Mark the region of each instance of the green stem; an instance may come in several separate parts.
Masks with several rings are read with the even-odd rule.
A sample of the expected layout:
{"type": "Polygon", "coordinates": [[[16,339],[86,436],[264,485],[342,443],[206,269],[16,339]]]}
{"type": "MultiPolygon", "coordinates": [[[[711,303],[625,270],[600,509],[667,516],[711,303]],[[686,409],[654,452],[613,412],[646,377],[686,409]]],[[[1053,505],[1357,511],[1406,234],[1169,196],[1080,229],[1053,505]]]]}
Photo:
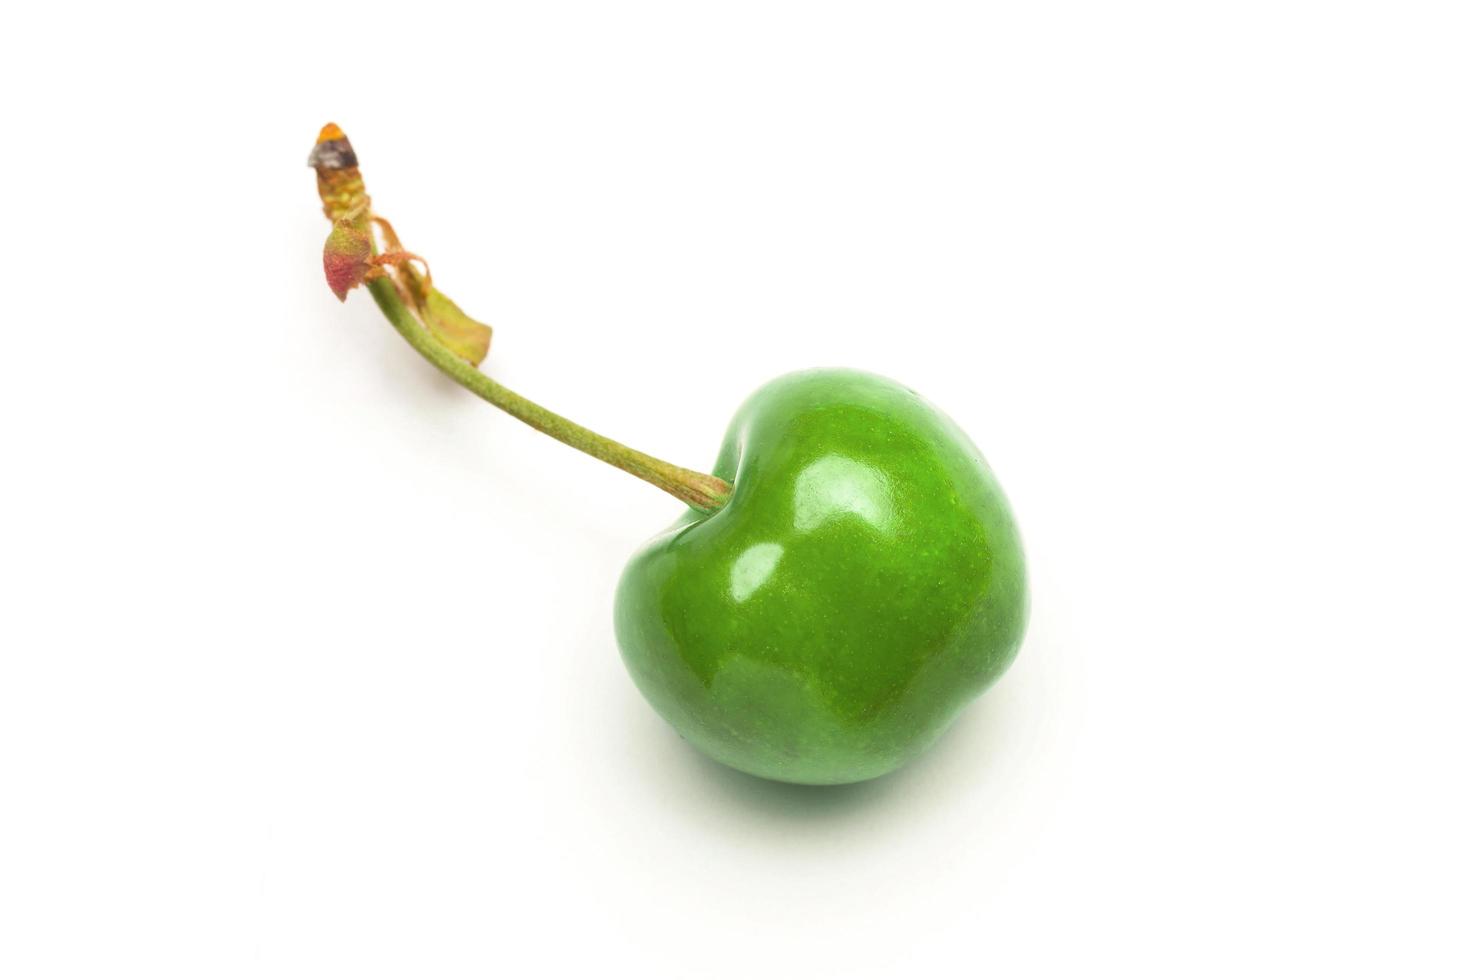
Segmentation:
{"type": "Polygon", "coordinates": [[[419,354],[467,390],[539,431],[659,487],[698,511],[713,512],[723,506],[731,494],[731,485],[718,477],[679,467],[636,450],[594,432],[548,410],[501,385],[446,348],[420,324],[386,276],[369,282],[367,287],[391,324],[419,354]]]}

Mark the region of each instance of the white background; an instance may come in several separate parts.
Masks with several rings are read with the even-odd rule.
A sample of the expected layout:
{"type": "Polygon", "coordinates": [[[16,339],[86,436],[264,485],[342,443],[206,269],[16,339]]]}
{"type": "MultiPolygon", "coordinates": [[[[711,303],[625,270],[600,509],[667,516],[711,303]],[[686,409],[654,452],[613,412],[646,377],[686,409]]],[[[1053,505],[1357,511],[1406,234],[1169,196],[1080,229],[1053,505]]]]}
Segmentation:
{"type": "Polygon", "coordinates": [[[0,49],[4,289],[0,551],[0,975],[10,978],[910,977],[917,976],[1465,976],[1467,905],[1467,328],[1470,324],[1470,33],[1459,2],[1038,3],[1009,4],[563,4],[20,7],[7,13],[0,49]],[[328,118],[353,137],[375,200],[456,301],[498,328],[487,371],[547,405],[680,464],[708,466],[730,411],[770,376],[814,364],[866,367],[911,384],[967,427],[1006,485],[1029,547],[1035,608],[1021,659],[931,753],[896,776],[843,790],[779,787],[695,757],[647,708],[623,671],[611,632],[612,590],[625,556],[680,509],[656,491],[554,444],[457,390],[414,357],[360,292],[341,307],[319,278],[324,223],[304,157],[328,118]]]}

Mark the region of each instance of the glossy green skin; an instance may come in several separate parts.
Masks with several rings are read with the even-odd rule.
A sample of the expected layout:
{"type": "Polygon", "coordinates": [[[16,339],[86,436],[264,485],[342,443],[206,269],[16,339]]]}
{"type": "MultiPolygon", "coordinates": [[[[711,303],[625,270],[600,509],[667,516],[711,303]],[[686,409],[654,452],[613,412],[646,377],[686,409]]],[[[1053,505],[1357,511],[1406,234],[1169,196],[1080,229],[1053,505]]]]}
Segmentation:
{"type": "Polygon", "coordinates": [[[851,371],[819,370],[780,377],[754,394],[733,419],[713,473],[733,483],[732,499],[712,516],[690,511],[631,560],[618,587],[615,625],[624,660],[635,682],[657,711],[687,740],[714,759],[754,775],[795,783],[836,784],[875,778],[900,766],[936,740],[962,707],[998,677],[1014,658],[1024,630],[1028,604],[1021,542],[1004,496],[980,453],[956,425],[913,392],[890,380],[851,371]]]}

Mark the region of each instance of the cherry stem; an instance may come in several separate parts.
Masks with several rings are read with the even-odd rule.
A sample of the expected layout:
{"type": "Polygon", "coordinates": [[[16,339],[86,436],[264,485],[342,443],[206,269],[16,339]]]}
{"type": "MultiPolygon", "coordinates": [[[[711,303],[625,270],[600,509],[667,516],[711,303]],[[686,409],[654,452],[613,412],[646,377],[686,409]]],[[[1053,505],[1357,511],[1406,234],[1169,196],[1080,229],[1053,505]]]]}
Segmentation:
{"type": "Polygon", "coordinates": [[[694,509],[706,513],[716,511],[727,502],[732,491],[731,484],[715,476],[679,467],[641,452],[585,428],[529,400],[491,379],[440,343],[418,320],[406,305],[392,282],[385,276],[365,283],[378,305],[395,329],[419,354],[465,389],[537,430],[662,489],[694,509]]]}

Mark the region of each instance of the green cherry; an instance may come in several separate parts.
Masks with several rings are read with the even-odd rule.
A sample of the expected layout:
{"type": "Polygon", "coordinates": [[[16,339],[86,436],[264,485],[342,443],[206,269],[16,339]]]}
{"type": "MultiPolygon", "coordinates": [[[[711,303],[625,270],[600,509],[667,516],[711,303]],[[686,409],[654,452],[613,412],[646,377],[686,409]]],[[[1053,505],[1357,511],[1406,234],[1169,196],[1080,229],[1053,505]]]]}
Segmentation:
{"type": "Polygon", "coordinates": [[[758,776],[797,783],[836,784],[875,778],[904,764],[939,737],[961,708],[1003,673],[1017,652],[1027,617],[1026,579],[1020,541],[1005,498],[980,453],[955,424],[909,389],[880,377],[849,371],[812,371],[782,377],[761,389],[737,412],[712,474],[686,469],[624,445],[542,407],[479,371],[491,331],[447,300],[406,258],[390,225],[372,209],[352,147],[339,127],[324,126],[311,157],[325,214],[335,225],[324,259],[329,284],[338,297],[363,284],[396,331],[423,357],[470,392],[537,430],[664,490],[688,506],[683,516],[631,560],[619,584],[615,606],[616,635],[630,675],[651,704],[689,743],[722,763],[758,776]]]}
{"type": "Polygon", "coordinates": [[[712,514],[691,510],[631,560],[617,590],[615,622],[623,657],[635,682],[656,710],[691,744],[722,763],[758,776],[795,783],[836,784],[873,778],[897,768],[933,742],[966,704],[998,677],[1015,657],[1027,617],[1027,591],[1020,539],[1003,493],[979,452],[956,425],[913,392],[890,380],[851,371],[822,370],[789,375],[764,386],[739,410],[730,427],[713,473],[734,485],[729,502],[712,514]]]}

